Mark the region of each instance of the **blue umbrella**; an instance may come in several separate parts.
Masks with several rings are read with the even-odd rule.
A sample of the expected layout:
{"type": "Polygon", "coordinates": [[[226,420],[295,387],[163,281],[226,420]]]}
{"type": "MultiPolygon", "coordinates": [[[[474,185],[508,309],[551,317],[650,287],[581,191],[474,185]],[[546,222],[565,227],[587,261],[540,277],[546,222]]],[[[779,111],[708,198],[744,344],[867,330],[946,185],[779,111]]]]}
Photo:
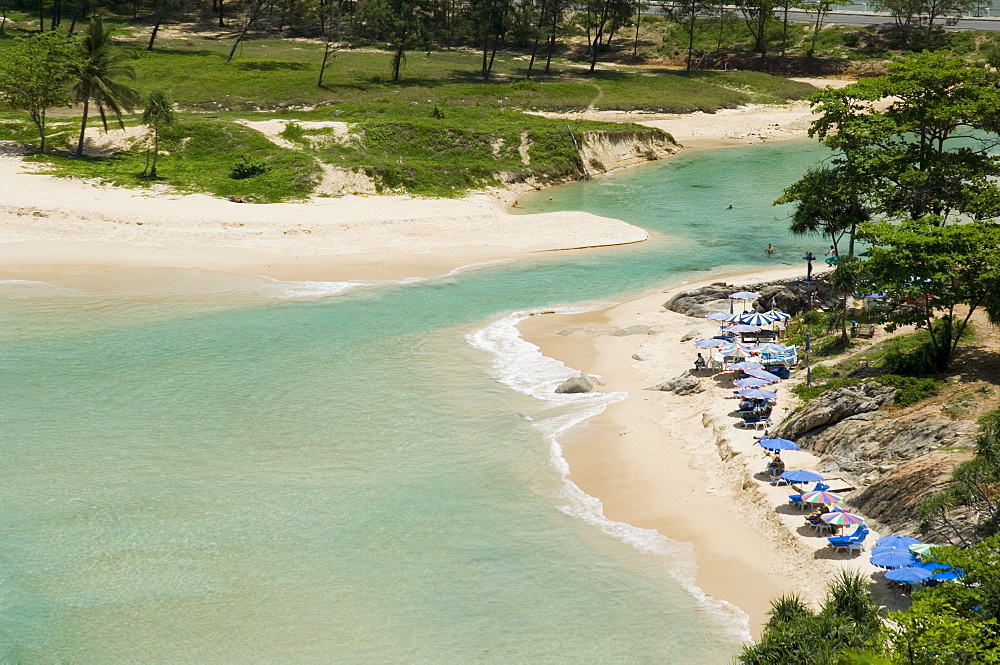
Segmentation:
{"type": "Polygon", "coordinates": [[[738,321],[742,324],[747,324],[757,326],[763,326],[772,323],[774,319],[766,314],[758,312],[750,312],[739,316],[738,321]]]}
{"type": "Polygon", "coordinates": [[[758,441],[759,445],[766,450],[772,451],[789,450],[799,450],[800,448],[791,440],[780,438],[761,437],[758,441]]]}
{"type": "Polygon", "coordinates": [[[738,391],[739,396],[752,399],[773,399],[777,397],[776,393],[771,391],[760,389],[762,388],[749,388],[738,391]]]}
{"type": "Polygon", "coordinates": [[[748,378],[745,378],[734,381],[734,385],[740,388],[752,388],[767,385],[771,382],[763,379],[752,377],[748,378]]]}
{"type": "Polygon", "coordinates": [[[755,378],[762,379],[772,383],[780,381],[780,377],[763,369],[751,368],[745,371],[747,374],[755,378]]]}
{"type": "Polygon", "coordinates": [[[871,563],[877,567],[889,569],[903,568],[913,566],[916,562],[915,557],[909,553],[877,552],[873,552],[871,559],[871,563]]]}
{"type": "Polygon", "coordinates": [[[728,340],[716,338],[706,339],[698,340],[693,343],[700,348],[714,348],[728,344],[730,344],[728,340]]]}
{"type": "Polygon", "coordinates": [[[738,314],[723,312],[713,312],[706,315],[706,318],[713,320],[732,322],[738,321],[740,315],[738,314]]]}
{"type": "Polygon", "coordinates": [[[908,583],[927,580],[932,576],[929,571],[916,567],[906,567],[893,570],[890,570],[885,573],[885,577],[890,580],[908,583]]]}
{"type": "Polygon", "coordinates": [[[791,483],[799,483],[818,482],[823,480],[823,476],[817,473],[805,470],[790,470],[781,474],[781,478],[791,483]]]}
{"type": "Polygon", "coordinates": [[[729,368],[735,370],[741,370],[746,371],[752,369],[763,369],[763,366],[759,363],[752,361],[741,361],[730,365],[729,368]]]}
{"type": "Polygon", "coordinates": [[[772,318],[772,321],[782,321],[790,319],[791,315],[785,312],[776,309],[772,309],[764,314],[772,318]]]}
{"type": "Polygon", "coordinates": [[[921,544],[921,542],[917,538],[897,536],[885,536],[877,540],[875,546],[878,547],[890,547],[909,548],[910,545],[921,544]]]}

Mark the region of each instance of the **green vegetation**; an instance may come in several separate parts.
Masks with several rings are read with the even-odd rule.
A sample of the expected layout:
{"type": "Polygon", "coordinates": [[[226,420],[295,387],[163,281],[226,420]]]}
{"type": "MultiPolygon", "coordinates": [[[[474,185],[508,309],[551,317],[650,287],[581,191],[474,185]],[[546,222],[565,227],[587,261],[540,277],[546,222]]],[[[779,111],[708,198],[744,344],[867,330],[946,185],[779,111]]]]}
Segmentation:
{"type": "MultiPolygon", "coordinates": [[[[259,202],[270,202],[307,196],[319,179],[320,169],[313,159],[297,151],[278,147],[258,132],[235,123],[209,117],[185,116],[181,122],[160,129],[159,183],[168,184],[182,191],[198,192],[205,191],[224,197],[234,196],[259,202]],[[234,180],[232,173],[242,156],[249,154],[266,167],[266,172],[234,180]]],[[[93,158],[77,159],[61,154],[39,156],[34,159],[51,163],[54,173],[78,177],[96,178],[117,185],[140,187],[148,186],[151,181],[143,175],[146,169],[146,151],[140,143],[112,158],[93,158]]]]}
{"type": "Polygon", "coordinates": [[[787,665],[859,665],[863,663],[897,665],[938,665],[945,663],[1000,664],[1000,568],[996,564],[1000,551],[1000,536],[992,536],[963,550],[953,547],[934,550],[934,560],[963,571],[962,583],[948,582],[914,592],[912,604],[908,610],[889,613],[890,624],[881,622],[863,579],[843,572],[831,585],[830,593],[820,612],[814,613],[795,598],[782,597],[772,601],[771,617],[759,642],[745,647],[736,661],[744,665],[772,664],[787,665]]]}

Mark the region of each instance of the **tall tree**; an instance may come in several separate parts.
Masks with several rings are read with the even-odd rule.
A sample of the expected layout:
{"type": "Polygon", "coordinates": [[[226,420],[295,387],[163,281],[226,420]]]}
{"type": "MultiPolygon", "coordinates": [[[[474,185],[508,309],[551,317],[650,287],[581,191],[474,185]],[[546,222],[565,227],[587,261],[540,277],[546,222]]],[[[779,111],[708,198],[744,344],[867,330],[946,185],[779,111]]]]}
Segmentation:
{"type": "Polygon", "coordinates": [[[776,0],[740,0],[736,3],[743,15],[748,29],[754,39],[754,50],[762,56],[767,54],[768,48],[768,28],[775,17],[774,12],[777,6],[776,0]]]}
{"type": "Polygon", "coordinates": [[[99,111],[105,131],[107,131],[107,111],[111,113],[123,129],[122,112],[131,112],[139,103],[139,95],[134,89],[123,83],[121,79],[135,79],[134,69],[126,62],[132,58],[129,52],[114,48],[111,28],[105,25],[101,16],[93,16],[89,24],[87,32],[83,34],[80,44],[82,58],[73,71],[76,80],[73,90],[73,97],[84,105],[80,133],[76,151],[77,158],[82,156],[90,102],[94,103],[99,111]]]}
{"type": "Polygon", "coordinates": [[[73,68],[77,65],[79,57],[77,43],[71,37],[57,33],[49,32],[18,39],[6,51],[0,62],[0,96],[11,108],[26,111],[38,131],[40,140],[39,151],[44,153],[46,149],[46,118],[48,109],[58,106],[70,106],[73,101],[69,88],[73,68]]]}
{"type": "Polygon", "coordinates": [[[163,129],[173,125],[175,121],[175,115],[169,98],[163,91],[155,90],[150,92],[145,101],[145,106],[142,117],[142,122],[152,129],[153,139],[151,151],[147,148],[147,165],[142,174],[155,179],[157,175],[157,161],[159,153],[158,149],[160,134],[163,129]]]}
{"type": "Polygon", "coordinates": [[[872,0],[872,8],[890,13],[902,38],[904,48],[909,43],[911,34],[914,28],[919,22],[919,17],[923,11],[925,0],[872,0]]]}
{"type": "Polygon", "coordinates": [[[884,76],[863,79],[839,90],[826,90],[811,97],[819,117],[809,131],[836,152],[832,163],[849,166],[856,190],[871,206],[872,211],[892,218],[929,219],[941,224],[957,219],[986,219],[1000,216],[1000,161],[995,151],[1000,145],[1000,78],[997,74],[942,53],[925,52],[895,61],[884,76]]]}
{"type": "Polygon", "coordinates": [[[152,0],[153,20],[153,26],[147,46],[146,51],[152,51],[160,28],[162,24],[170,14],[178,5],[178,0],[152,0]]]}
{"type": "Polygon", "coordinates": [[[876,287],[906,300],[890,314],[890,326],[911,325],[927,330],[935,361],[942,370],[948,366],[973,314],[982,307],[994,324],[1000,324],[1000,225],[992,221],[973,221],[958,224],[942,225],[931,219],[920,219],[894,224],[889,222],[869,223],[863,228],[863,235],[872,245],[865,267],[876,287]]]}
{"type": "Polygon", "coordinates": [[[859,187],[859,176],[850,169],[848,163],[835,166],[823,166],[811,169],[798,181],[786,189],[782,195],[775,201],[775,205],[791,203],[795,205],[789,230],[795,235],[818,234],[827,237],[840,255],[840,244],[846,235],[848,243],[847,258],[854,257],[858,225],[872,218],[859,187]]]}
{"type": "MultiPolygon", "coordinates": [[[[239,45],[243,42],[248,33],[257,23],[271,7],[272,0],[246,0],[241,15],[241,28],[236,40],[235,40],[225,62],[230,63],[239,45]]],[[[220,24],[221,22],[221,0],[220,1],[220,24]]]]}
{"type": "Polygon", "coordinates": [[[471,16],[482,51],[481,76],[484,81],[489,80],[491,75],[496,53],[507,29],[512,7],[511,0],[472,0],[470,4],[471,16]]]}

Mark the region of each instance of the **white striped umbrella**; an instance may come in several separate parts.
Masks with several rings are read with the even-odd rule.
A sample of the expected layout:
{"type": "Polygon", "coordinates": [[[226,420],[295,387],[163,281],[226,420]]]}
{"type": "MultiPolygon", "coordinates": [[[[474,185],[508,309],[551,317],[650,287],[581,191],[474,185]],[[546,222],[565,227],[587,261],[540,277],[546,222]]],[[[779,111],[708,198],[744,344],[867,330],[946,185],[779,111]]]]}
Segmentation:
{"type": "Polygon", "coordinates": [[[790,319],[792,315],[777,309],[772,309],[764,314],[771,317],[772,321],[782,321],[790,319]]]}
{"type": "Polygon", "coordinates": [[[765,313],[757,312],[748,312],[739,317],[739,323],[758,326],[763,326],[772,323],[775,319],[769,316],[765,313]]]}

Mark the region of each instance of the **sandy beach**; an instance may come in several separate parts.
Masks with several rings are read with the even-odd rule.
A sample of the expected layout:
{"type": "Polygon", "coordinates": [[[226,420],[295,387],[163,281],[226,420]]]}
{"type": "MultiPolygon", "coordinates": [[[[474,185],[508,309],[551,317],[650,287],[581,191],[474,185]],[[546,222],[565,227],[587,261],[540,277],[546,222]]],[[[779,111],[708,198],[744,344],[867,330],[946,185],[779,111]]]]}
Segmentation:
{"type": "MultiPolygon", "coordinates": [[[[772,486],[762,475],[768,458],[755,441],[764,432],[737,426],[731,372],[697,372],[705,392],[684,396],[646,389],[692,368],[697,348],[680,338],[694,331],[701,339],[718,330],[713,321],[692,318],[665,310],[662,305],[675,293],[721,281],[736,285],[804,276],[798,267],[718,276],[700,282],[680,284],[597,311],[571,314],[554,313],[527,317],[520,324],[524,339],[540,347],[542,353],[584,373],[600,376],[603,391],[623,391],[630,395],[566,437],[563,451],[571,469],[570,478],[585,492],[601,500],[606,518],[656,530],[675,540],[693,543],[698,566],[695,584],[713,598],[730,603],[749,615],[749,628],[756,637],[766,619],[772,597],[794,593],[816,605],[824,598],[827,581],[840,569],[855,569],[870,577],[877,572],[865,556],[834,552],[823,537],[804,524],[804,512],[787,504],[794,488],[772,486]],[[657,333],[616,336],[607,333],[635,325],[647,325],[663,331],[657,333]]],[[[788,387],[802,378],[800,371],[781,384],[774,422],[778,422],[797,405],[788,387]]],[[[784,453],[787,468],[815,470],[818,459],[804,450],[784,453]]],[[[894,607],[905,599],[885,596],[881,602],[894,607]]]]}
{"type": "MultiPolygon", "coordinates": [[[[304,203],[246,205],[204,196],[126,190],[44,175],[9,151],[0,157],[0,279],[48,279],[110,268],[155,267],[193,268],[260,275],[287,280],[388,280],[443,274],[462,266],[494,261],[538,258],[541,252],[610,246],[644,241],[648,232],[621,221],[580,212],[511,215],[505,209],[517,192],[483,193],[452,201],[392,196],[317,198],[304,203]]],[[[703,378],[707,391],[688,397],[643,390],[691,367],[696,348],[678,339],[689,331],[710,332],[714,325],[662,310],[662,305],[676,289],[694,287],[689,284],[645,295],[593,313],[531,316],[520,324],[524,337],[549,355],[582,372],[602,376],[604,391],[626,391],[630,397],[570,433],[563,442],[573,481],[604,504],[605,517],[656,530],[675,540],[693,543],[698,560],[697,585],[714,598],[730,603],[748,615],[751,633],[758,634],[773,596],[794,592],[813,602],[821,598],[831,573],[849,566],[873,572],[866,558],[835,554],[803,524],[800,511],[780,507],[789,491],[754,478],[766,461],[752,437],[761,433],[733,427],[730,375],[703,378]],[[663,328],[656,335],[610,336],[606,331],[641,323],[663,328]]],[[[684,146],[702,148],[805,137],[811,116],[807,103],[676,116],[641,114],[587,114],[597,119],[638,122],[667,130],[684,146]]],[[[788,468],[811,468],[815,461],[807,452],[787,454],[788,468]]],[[[769,273],[752,273],[748,282],[800,275],[798,268],[769,273]]],[[[781,387],[781,411],[791,408],[787,387],[781,387]]]]}

